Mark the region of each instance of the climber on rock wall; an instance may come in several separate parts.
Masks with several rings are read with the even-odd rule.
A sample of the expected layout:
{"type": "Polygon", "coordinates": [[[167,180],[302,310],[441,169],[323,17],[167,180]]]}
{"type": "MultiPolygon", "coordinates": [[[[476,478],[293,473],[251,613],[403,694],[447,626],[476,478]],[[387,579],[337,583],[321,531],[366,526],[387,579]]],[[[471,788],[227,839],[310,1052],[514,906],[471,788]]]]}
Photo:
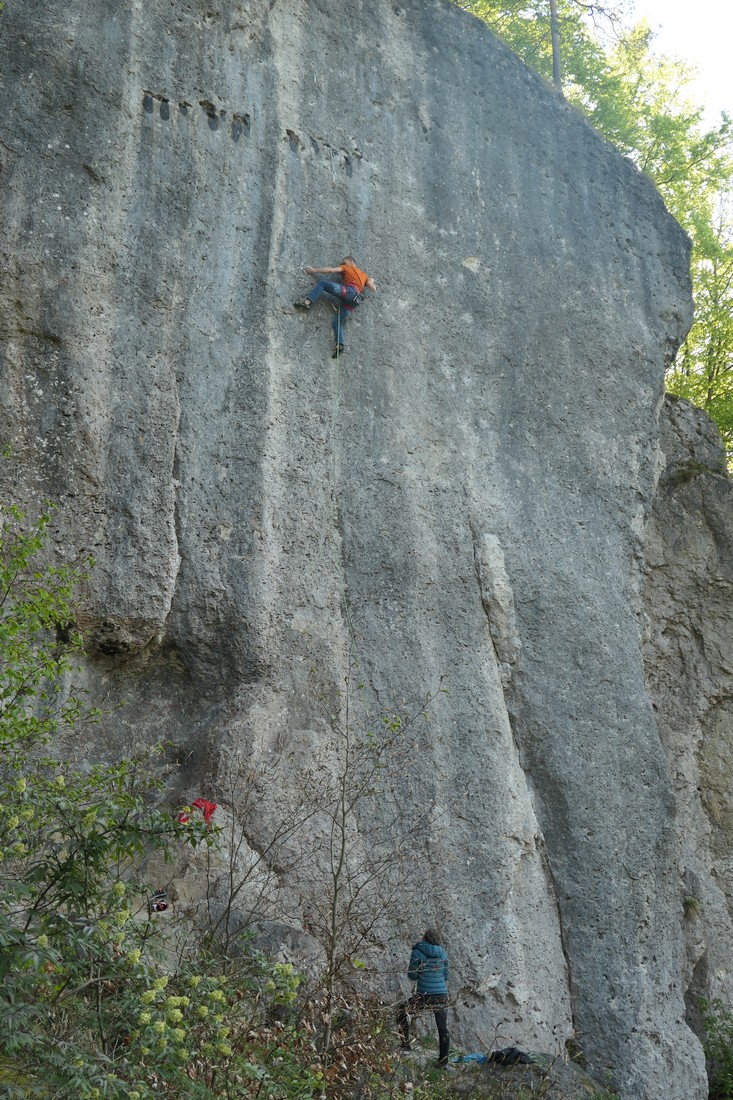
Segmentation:
{"type": "Polygon", "coordinates": [[[336,304],[337,312],[332,324],[335,340],[335,345],[332,357],[337,359],[344,351],[344,325],[354,308],[360,304],[365,286],[376,294],[376,286],[372,278],[356,266],[355,258],[349,255],[344,258],[339,266],[318,268],[306,266],[305,271],[312,275],[340,275],[340,282],[324,279],[320,280],[309,294],[293,303],[296,308],[307,312],[324,293],[336,304]]]}

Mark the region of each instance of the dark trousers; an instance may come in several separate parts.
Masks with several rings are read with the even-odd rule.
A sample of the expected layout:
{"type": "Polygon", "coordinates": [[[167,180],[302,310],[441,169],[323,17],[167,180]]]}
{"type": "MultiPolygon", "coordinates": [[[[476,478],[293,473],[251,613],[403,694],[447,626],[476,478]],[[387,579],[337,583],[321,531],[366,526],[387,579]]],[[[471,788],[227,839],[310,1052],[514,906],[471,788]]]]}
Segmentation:
{"type": "Polygon", "coordinates": [[[403,1043],[408,1043],[410,1036],[410,1015],[422,1011],[433,1011],[438,1032],[439,1042],[439,1062],[447,1061],[450,1045],[450,1041],[447,1024],[447,1011],[448,997],[444,995],[416,993],[400,1006],[397,1013],[397,1026],[403,1043]]]}

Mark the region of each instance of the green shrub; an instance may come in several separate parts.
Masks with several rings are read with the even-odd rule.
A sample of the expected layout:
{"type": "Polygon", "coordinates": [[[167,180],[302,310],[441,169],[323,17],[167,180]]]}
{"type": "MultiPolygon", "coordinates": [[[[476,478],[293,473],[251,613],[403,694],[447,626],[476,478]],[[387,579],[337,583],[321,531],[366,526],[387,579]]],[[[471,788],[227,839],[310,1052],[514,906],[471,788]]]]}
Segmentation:
{"type": "Polygon", "coordinates": [[[154,755],[89,768],[73,764],[69,734],[77,735],[85,722],[102,719],[69,684],[83,648],[72,606],[73,590],[88,566],[44,565],[49,514],[29,526],[19,508],[0,508],[0,1070],[4,1096],[122,1100],[265,1096],[295,1100],[321,1090],[320,1073],[310,1037],[286,1021],[266,1026],[267,1006],[286,1007],[296,1000],[298,980],[291,970],[250,951],[233,987],[221,973],[221,965],[195,948],[172,963],[170,924],[159,920],[148,910],[149,890],[138,874],[143,858],[154,853],[170,858],[181,844],[216,844],[218,834],[193,817],[182,824],[176,812],[159,808],[161,779],[157,779],[154,755]]]}

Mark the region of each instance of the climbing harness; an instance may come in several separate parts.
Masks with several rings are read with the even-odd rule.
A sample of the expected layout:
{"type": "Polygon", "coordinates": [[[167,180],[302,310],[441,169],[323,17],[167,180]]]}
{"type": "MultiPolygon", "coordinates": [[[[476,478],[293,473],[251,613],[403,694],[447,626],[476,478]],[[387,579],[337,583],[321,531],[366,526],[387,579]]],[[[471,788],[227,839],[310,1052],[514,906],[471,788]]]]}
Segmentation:
{"type": "Polygon", "coordinates": [[[355,307],[363,302],[363,295],[356,288],[350,284],[342,284],[341,289],[341,299],[349,306],[355,307]]]}

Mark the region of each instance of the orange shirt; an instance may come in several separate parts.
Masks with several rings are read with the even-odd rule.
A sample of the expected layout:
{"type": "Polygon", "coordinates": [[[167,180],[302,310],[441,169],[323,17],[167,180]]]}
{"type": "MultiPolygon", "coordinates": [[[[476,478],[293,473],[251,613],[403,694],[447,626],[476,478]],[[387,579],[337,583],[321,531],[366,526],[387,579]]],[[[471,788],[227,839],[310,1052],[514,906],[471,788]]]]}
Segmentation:
{"type": "Polygon", "coordinates": [[[361,294],[366,284],[369,277],[367,274],[355,266],[348,264],[341,264],[340,268],[343,284],[352,286],[361,294]]]}

